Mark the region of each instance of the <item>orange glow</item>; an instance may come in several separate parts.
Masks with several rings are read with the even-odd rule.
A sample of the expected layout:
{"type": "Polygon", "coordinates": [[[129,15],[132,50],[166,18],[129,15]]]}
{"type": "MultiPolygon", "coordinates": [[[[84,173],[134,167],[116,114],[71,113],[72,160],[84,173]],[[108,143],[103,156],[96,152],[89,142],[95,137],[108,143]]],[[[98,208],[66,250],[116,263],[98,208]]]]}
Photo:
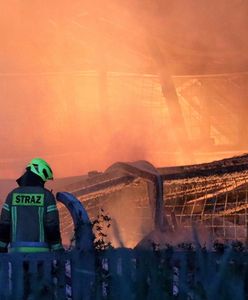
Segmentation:
{"type": "MultiPolygon", "coordinates": [[[[173,77],[182,108],[190,141],[185,143],[185,137],[178,135],[179,124],[170,124],[167,102],[162,93],[156,60],[149,46],[148,36],[159,29],[160,31],[152,37],[169,58],[171,75],[190,73],[196,60],[199,74],[205,70],[205,65],[223,57],[222,50],[228,48],[228,54],[233,53],[238,57],[234,43],[217,33],[227,32],[225,26],[212,17],[211,22],[206,18],[198,18],[196,13],[202,10],[200,4],[194,9],[190,8],[193,2],[189,1],[189,8],[184,3],[182,9],[178,9],[181,1],[169,6],[170,11],[165,18],[161,15],[156,17],[156,6],[150,11],[145,4],[143,14],[137,1],[127,1],[125,5],[116,1],[87,1],[83,4],[75,3],[66,0],[45,2],[12,0],[0,3],[0,28],[1,44],[0,59],[1,131],[0,161],[2,177],[14,177],[19,175],[30,158],[38,156],[48,160],[55,171],[55,176],[59,177],[83,174],[91,169],[103,170],[116,161],[129,161],[145,159],[157,166],[197,163],[233,155],[241,152],[247,148],[237,140],[235,149],[231,150],[227,147],[217,150],[200,140],[196,132],[201,124],[203,132],[209,121],[205,115],[205,119],[199,122],[199,110],[196,114],[191,104],[189,109],[188,99],[180,89],[188,78],[173,77]],[[206,29],[215,47],[200,38],[206,29]],[[196,41],[199,41],[199,49],[203,49],[200,55],[194,55],[196,41]],[[184,49],[180,46],[181,37],[185,38],[187,43],[184,49]],[[161,26],[164,19],[167,25],[161,26]]],[[[233,27],[239,34],[240,41],[245,33],[244,49],[246,45],[246,30],[240,31],[237,26],[243,27],[246,19],[240,3],[234,0],[237,12],[234,24],[230,15],[234,8],[225,4],[227,11],[222,12],[222,17],[228,22],[232,22],[233,27]]],[[[215,143],[232,144],[232,140],[236,133],[234,129],[230,128],[230,136],[226,137],[212,126],[211,131],[215,138],[215,143]]],[[[220,113],[214,116],[222,124],[229,116],[227,111],[223,109],[224,115],[220,113]]],[[[244,91],[232,95],[232,99],[243,99],[244,91]]],[[[215,103],[211,107],[212,111],[223,108],[215,103]]],[[[205,96],[209,99],[203,103],[209,103],[213,96],[206,92],[205,96]]],[[[194,102],[201,101],[200,94],[196,92],[194,102]]],[[[234,118],[233,124],[239,121],[234,118]]]]}

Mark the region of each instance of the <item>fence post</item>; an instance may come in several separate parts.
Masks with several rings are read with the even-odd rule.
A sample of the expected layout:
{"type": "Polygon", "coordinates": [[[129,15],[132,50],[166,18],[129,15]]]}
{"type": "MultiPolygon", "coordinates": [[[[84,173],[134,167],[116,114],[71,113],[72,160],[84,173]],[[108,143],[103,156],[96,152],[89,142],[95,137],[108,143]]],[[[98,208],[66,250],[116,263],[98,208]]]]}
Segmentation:
{"type": "Polygon", "coordinates": [[[24,256],[21,254],[12,254],[10,258],[10,268],[9,272],[11,277],[11,291],[10,291],[12,299],[21,299],[24,295],[25,291],[24,289],[25,284],[24,280],[27,278],[24,278],[24,272],[23,267],[24,262],[23,260],[24,256]]]}
{"type": "Polygon", "coordinates": [[[72,279],[72,292],[73,300],[88,300],[93,299],[93,287],[95,279],[95,255],[93,251],[82,251],[72,250],[72,257],[71,261],[72,267],[71,271],[72,279]]]}
{"type": "Polygon", "coordinates": [[[9,263],[9,259],[8,254],[0,254],[0,298],[1,300],[5,300],[9,299],[10,289],[10,282],[9,263]]]}

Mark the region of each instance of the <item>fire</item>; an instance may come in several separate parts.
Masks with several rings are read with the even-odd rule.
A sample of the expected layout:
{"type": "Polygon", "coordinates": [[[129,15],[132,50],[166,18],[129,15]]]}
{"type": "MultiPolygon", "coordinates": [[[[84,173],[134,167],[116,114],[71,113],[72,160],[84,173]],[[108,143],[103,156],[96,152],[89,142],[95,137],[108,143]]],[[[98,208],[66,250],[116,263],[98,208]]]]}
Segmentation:
{"type": "Polygon", "coordinates": [[[138,2],[129,2],[125,4],[114,1],[104,1],[95,5],[94,1],[87,1],[83,4],[57,1],[45,5],[41,3],[19,2],[13,0],[0,4],[0,31],[2,40],[0,85],[1,95],[1,137],[0,158],[2,177],[17,177],[30,158],[40,156],[48,160],[53,167],[57,177],[69,176],[82,174],[92,169],[103,170],[116,161],[129,161],[145,159],[157,166],[189,164],[209,161],[237,154],[247,148],[246,135],[246,112],[245,91],[247,75],[206,75],[202,77],[201,72],[209,73],[220,65],[225,67],[230,60],[232,64],[229,68],[244,66],[241,55],[237,55],[236,42],[225,38],[222,18],[231,23],[234,33],[239,32],[240,41],[246,38],[246,16],[241,8],[234,24],[230,15],[233,9],[225,4],[225,9],[216,10],[216,14],[200,15],[205,11],[200,3],[194,6],[182,4],[184,9],[179,9],[177,3],[166,9],[167,14],[165,19],[163,5],[160,12],[156,12],[156,7],[143,4],[142,13],[138,2]],[[161,84],[165,71],[173,93],[161,89],[161,84]],[[182,109],[172,112],[173,103],[182,109]],[[175,76],[178,74],[201,74],[188,76],[175,76]],[[202,32],[210,34],[202,39],[202,32]],[[185,128],[180,124],[179,120],[184,120],[185,128]],[[207,16],[213,16],[210,25],[207,16]],[[171,101],[172,94],[176,97],[176,101],[171,101]],[[216,41],[214,49],[210,41],[216,41]],[[223,49],[229,49],[224,56],[223,49]]]}

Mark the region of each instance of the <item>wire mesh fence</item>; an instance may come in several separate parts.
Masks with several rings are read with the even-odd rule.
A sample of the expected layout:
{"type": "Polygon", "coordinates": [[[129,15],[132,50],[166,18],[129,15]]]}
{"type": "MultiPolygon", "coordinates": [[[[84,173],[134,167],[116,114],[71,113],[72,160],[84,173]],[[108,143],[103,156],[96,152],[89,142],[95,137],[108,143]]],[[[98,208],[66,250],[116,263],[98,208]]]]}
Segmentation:
{"type": "Polygon", "coordinates": [[[248,235],[247,227],[248,223],[247,219],[248,199],[248,171],[229,173],[219,175],[172,180],[168,180],[164,182],[164,208],[165,214],[169,217],[173,213],[180,224],[185,227],[191,227],[193,223],[203,224],[208,229],[209,233],[218,238],[225,240],[238,240],[246,242],[248,235]]]}

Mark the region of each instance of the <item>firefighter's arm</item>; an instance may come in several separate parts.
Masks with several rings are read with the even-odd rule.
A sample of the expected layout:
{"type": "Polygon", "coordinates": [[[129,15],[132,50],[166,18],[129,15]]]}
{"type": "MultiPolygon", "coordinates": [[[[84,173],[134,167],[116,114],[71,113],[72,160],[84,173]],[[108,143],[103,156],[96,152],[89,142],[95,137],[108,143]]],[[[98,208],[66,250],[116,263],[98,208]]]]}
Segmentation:
{"type": "Polygon", "coordinates": [[[47,208],[46,207],[45,227],[45,232],[47,240],[50,246],[52,251],[63,251],[64,248],[63,248],[61,240],[60,227],[59,217],[58,210],[57,208],[55,199],[53,195],[51,194],[49,198],[49,202],[47,208]]]}
{"type": "Polygon", "coordinates": [[[11,204],[10,197],[9,194],[4,204],[3,205],[0,217],[0,252],[7,252],[7,248],[10,241],[11,235],[11,204]]]}

